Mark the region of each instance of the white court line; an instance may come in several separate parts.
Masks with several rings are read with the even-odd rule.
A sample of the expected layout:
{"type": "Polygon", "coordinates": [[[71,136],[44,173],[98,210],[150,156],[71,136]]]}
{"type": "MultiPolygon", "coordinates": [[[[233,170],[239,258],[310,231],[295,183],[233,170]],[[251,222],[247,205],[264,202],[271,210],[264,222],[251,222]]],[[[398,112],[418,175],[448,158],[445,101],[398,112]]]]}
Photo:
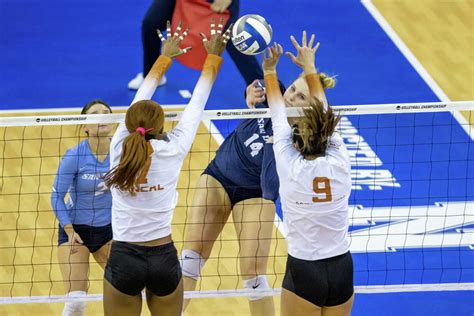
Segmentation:
{"type": "Polygon", "coordinates": [[[186,89],[181,89],[183,90],[179,90],[179,94],[180,94],[182,98],[189,99],[193,96],[192,95],[190,91],[186,89]]]}
{"type": "MultiPolygon", "coordinates": [[[[430,88],[441,101],[446,102],[450,102],[449,98],[424,67],[402,40],[375,6],[371,0],[361,0],[362,4],[372,16],[400,51],[413,67],[415,70],[430,88]]],[[[471,130],[469,122],[466,119],[459,111],[453,111],[452,114],[472,140],[474,140],[474,134],[471,130]]]]}
{"type": "MultiPolygon", "coordinates": [[[[358,294],[397,293],[416,292],[462,291],[474,291],[474,283],[444,283],[442,284],[400,284],[380,286],[355,286],[355,293],[358,294]]],[[[0,305],[7,304],[53,303],[81,301],[103,301],[103,294],[88,294],[87,296],[75,297],[70,297],[66,295],[38,296],[0,297],[0,305]]],[[[230,290],[218,290],[196,291],[184,291],[184,299],[209,298],[238,297],[249,297],[257,294],[265,296],[271,296],[280,295],[282,288],[273,288],[275,289],[261,290],[238,289],[230,290]]]]}
{"type": "Polygon", "coordinates": [[[203,119],[202,122],[210,132],[214,139],[217,143],[219,147],[223,143],[225,139],[224,138],[218,129],[213,122],[209,119],[203,119]]]}

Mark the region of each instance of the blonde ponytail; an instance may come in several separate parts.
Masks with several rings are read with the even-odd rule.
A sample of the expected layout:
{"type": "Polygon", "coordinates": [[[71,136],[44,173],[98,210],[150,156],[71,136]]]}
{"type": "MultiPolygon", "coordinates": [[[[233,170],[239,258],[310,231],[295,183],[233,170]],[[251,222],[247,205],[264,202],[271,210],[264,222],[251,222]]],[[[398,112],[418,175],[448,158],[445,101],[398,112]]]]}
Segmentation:
{"type": "Polygon", "coordinates": [[[336,80],[335,77],[332,77],[326,74],[321,72],[320,74],[319,72],[319,77],[324,89],[329,89],[334,88],[336,84],[336,80]]]}
{"type": "MultiPolygon", "coordinates": [[[[334,76],[332,77],[325,73],[321,72],[320,74],[319,72],[319,78],[321,83],[323,87],[323,89],[330,89],[335,87],[336,83],[336,77],[334,76]]],[[[304,72],[300,74],[299,78],[303,78],[305,77],[305,73],[304,72]]]]}

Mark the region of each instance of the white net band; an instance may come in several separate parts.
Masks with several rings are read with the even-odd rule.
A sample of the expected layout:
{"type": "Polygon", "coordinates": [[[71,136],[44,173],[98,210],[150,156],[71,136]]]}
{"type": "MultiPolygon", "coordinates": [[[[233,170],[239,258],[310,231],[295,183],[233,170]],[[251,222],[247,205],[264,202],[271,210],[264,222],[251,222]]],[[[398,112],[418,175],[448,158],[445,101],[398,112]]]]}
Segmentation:
{"type": "MultiPolygon", "coordinates": [[[[463,110],[470,111],[474,110],[474,101],[458,101],[454,102],[403,103],[385,104],[350,105],[332,106],[333,110],[343,115],[362,115],[385,114],[410,113],[421,113],[463,111],[463,110]]],[[[124,119],[125,114],[121,113],[119,114],[94,115],[25,116],[23,117],[0,117],[0,127],[15,126],[28,126],[65,125],[104,123],[118,123],[124,119]]],[[[246,119],[251,118],[270,118],[270,109],[235,109],[231,110],[205,110],[202,119],[207,120],[246,119]]],[[[182,111],[166,111],[165,116],[166,121],[179,121],[182,111]]],[[[288,116],[292,116],[296,117],[301,115],[301,108],[287,108],[288,116]]]]}

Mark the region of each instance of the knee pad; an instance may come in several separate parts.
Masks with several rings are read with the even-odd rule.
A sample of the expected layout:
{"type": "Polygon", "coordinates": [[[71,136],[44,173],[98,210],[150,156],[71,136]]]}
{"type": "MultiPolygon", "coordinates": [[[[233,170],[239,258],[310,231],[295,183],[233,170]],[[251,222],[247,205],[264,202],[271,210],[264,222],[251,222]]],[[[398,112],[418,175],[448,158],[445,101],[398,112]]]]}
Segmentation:
{"type": "MultiPolygon", "coordinates": [[[[265,275],[261,275],[254,278],[246,280],[243,280],[243,285],[245,289],[254,290],[269,290],[270,288],[267,279],[265,275]]],[[[256,295],[252,295],[247,298],[251,301],[254,301],[262,299],[266,296],[259,293],[254,294],[256,295]]]]}
{"type": "Polygon", "coordinates": [[[184,249],[182,251],[180,263],[181,263],[182,274],[187,277],[194,279],[194,280],[198,280],[200,276],[200,273],[205,263],[205,259],[198,253],[192,250],[184,249]]]}
{"type": "MultiPolygon", "coordinates": [[[[63,309],[62,314],[62,316],[83,316],[85,312],[86,306],[86,302],[84,301],[75,301],[71,302],[66,302],[63,309]]],[[[84,297],[87,295],[86,292],[82,291],[72,291],[68,293],[68,297],[73,297],[75,298],[80,297],[84,297]]]]}

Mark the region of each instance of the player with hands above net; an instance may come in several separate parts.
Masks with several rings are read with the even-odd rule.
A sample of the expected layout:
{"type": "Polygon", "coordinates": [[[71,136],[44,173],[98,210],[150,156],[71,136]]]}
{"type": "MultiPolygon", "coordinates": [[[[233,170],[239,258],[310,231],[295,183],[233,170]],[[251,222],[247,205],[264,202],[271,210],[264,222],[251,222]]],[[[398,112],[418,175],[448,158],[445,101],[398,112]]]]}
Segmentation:
{"type": "Polygon", "coordinates": [[[287,54],[297,66],[303,70],[310,96],[308,105],[303,108],[304,117],[291,119],[291,127],[286,114],[286,101],[279,90],[276,66],[283,51],[282,46],[275,43],[263,57],[263,66],[274,133],[274,150],[277,170],[280,182],[280,196],[282,204],[283,217],[287,230],[288,256],[285,275],[282,286],[281,303],[281,315],[349,315],[352,307],[354,296],[352,255],[349,250],[348,225],[348,202],[351,191],[351,172],[350,159],[345,145],[341,137],[335,130],[340,119],[328,105],[323,88],[315,66],[315,55],[320,43],[313,46],[314,34],[307,44],[305,31],[300,45],[292,36],[291,39],[297,51],[297,55],[287,54]]]}
{"type": "Polygon", "coordinates": [[[208,54],[200,77],[193,92],[192,97],[178,124],[169,132],[164,132],[164,111],[158,103],[150,100],[162,77],[170,66],[173,58],[186,53],[190,48],[181,49],[179,45],[186,34],[187,30],[180,34],[181,24],[173,34],[168,21],[166,38],[159,33],[163,45],[162,54],[157,60],[138,91],[125,117],[125,122],[120,123],[111,143],[110,152],[110,161],[111,169],[104,178],[112,193],[112,217],[113,239],[109,260],[105,269],[104,284],[104,315],[140,315],[142,306],[142,290],[146,290],[147,303],[152,315],[181,315],[183,299],[183,288],[181,278],[181,271],[176,250],[171,237],[171,225],[173,213],[177,202],[177,185],[183,161],[191,147],[198,129],[204,108],[222,62],[221,55],[229,38],[229,31],[215,34],[208,39],[203,39],[204,45],[208,54]]]}

